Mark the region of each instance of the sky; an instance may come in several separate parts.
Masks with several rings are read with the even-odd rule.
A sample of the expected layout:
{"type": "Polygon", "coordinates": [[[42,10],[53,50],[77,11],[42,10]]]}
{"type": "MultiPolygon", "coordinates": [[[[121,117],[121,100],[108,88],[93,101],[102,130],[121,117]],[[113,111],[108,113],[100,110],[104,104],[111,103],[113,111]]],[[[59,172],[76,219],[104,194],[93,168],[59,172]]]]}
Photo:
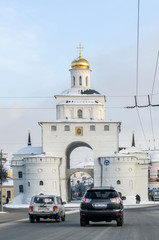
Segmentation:
{"type": "Polygon", "coordinates": [[[159,104],[159,73],[157,59],[159,48],[159,0],[140,0],[139,15],[139,57],[137,66],[137,42],[138,0],[86,0],[77,1],[69,0],[0,0],[0,113],[0,148],[10,158],[12,154],[27,145],[28,129],[31,133],[32,146],[41,146],[41,128],[37,122],[56,120],[56,104],[54,96],[71,87],[70,73],[71,63],[78,55],[77,46],[81,43],[84,48],[81,55],[89,61],[91,70],[91,87],[106,96],[106,104],[105,115],[106,121],[121,121],[120,147],[126,146],[130,148],[132,139],[132,132],[135,131],[136,146],[142,148],[159,149],[159,126],[158,121],[159,107],[152,107],[128,109],[124,107],[135,105],[134,98],[137,94],[137,104],[147,106],[149,94],[153,104],[159,104]]]}

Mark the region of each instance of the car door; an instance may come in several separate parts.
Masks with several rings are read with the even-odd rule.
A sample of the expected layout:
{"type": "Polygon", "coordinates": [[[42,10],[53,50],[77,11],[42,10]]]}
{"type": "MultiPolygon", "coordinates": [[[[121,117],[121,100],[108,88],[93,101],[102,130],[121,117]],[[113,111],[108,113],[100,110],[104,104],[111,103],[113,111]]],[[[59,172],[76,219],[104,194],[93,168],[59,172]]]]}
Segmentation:
{"type": "Polygon", "coordinates": [[[59,197],[57,197],[57,203],[59,210],[62,214],[63,216],[64,214],[64,207],[62,203],[62,199],[59,197]]]}

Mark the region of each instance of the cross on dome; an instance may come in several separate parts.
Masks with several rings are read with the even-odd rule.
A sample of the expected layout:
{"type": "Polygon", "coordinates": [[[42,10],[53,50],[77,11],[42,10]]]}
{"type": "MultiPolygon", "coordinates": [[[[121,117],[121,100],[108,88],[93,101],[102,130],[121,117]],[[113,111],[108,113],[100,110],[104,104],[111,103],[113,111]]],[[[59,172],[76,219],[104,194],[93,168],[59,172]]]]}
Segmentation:
{"type": "Polygon", "coordinates": [[[89,69],[90,65],[88,61],[81,56],[81,50],[85,48],[81,46],[81,42],[77,48],[78,50],[79,48],[79,57],[72,62],[71,65],[72,68],[81,69],[89,69]]]}
{"type": "Polygon", "coordinates": [[[79,57],[81,57],[81,50],[85,48],[81,46],[81,43],[78,44],[80,45],[76,48],[79,49],[79,57]]]}

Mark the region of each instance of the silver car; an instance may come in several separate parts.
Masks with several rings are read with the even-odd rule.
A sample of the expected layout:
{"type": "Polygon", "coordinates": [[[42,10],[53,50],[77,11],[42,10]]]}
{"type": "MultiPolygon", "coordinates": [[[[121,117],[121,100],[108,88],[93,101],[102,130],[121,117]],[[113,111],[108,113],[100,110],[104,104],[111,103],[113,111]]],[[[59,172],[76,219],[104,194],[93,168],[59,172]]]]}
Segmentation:
{"type": "Polygon", "coordinates": [[[65,221],[65,209],[63,205],[62,199],[58,196],[52,195],[36,195],[31,198],[29,209],[28,215],[29,213],[29,219],[32,224],[35,220],[38,222],[40,221],[40,218],[47,219],[47,218],[51,219],[55,219],[57,223],[58,222],[65,221]]]}

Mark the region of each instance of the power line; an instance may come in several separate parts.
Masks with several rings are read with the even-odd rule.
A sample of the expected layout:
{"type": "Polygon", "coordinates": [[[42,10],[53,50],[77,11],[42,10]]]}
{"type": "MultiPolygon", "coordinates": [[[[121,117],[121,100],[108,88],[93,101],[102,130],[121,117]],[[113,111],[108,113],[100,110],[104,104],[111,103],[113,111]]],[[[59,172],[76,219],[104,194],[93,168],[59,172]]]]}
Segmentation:
{"type": "MultiPolygon", "coordinates": [[[[151,100],[152,102],[152,98],[155,84],[157,71],[158,66],[159,52],[159,50],[157,56],[157,57],[155,70],[153,82],[151,94],[151,100]]],[[[150,109],[150,113],[151,125],[152,133],[153,143],[154,149],[156,149],[155,144],[154,130],[153,125],[152,110],[152,106],[150,106],[149,109],[150,109]]]]}
{"type": "Polygon", "coordinates": [[[137,113],[141,127],[143,134],[146,144],[148,150],[148,146],[146,137],[142,123],[141,118],[139,113],[138,108],[136,108],[137,112],[137,113]]]}
{"type": "Polygon", "coordinates": [[[136,71],[136,96],[138,96],[138,76],[139,62],[139,29],[140,17],[139,19],[140,15],[140,1],[138,0],[138,11],[137,26],[137,54],[136,58],[137,56],[136,71]]]}
{"type": "Polygon", "coordinates": [[[139,80],[138,77],[139,73],[138,75],[139,71],[139,38],[140,22],[140,0],[138,0],[138,9],[137,24],[137,55],[136,70],[136,93],[135,100],[135,104],[134,108],[135,107],[137,111],[137,113],[141,127],[143,134],[147,147],[148,148],[146,136],[144,130],[141,119],[139,112],[138,106],[139,107],[137,104],[138,92],[138,84],[139,80]]]}
{"type": "Polygon", "coordinates": [[[2,98],[7,99],[17,99],[15,98],[20,99],[37,99],[41,98],[42,99],[49,98],[53,98],[53,96],[0,96],[1,99],[4,99],[2,98]]]}
{"type": "Polygon", "coordinates": [[[153,142],[154,150],[156,148],[155,146],[155,142],[154,131],[153,124],[152,111],[151,107],[152,109],[152,107],[151,106],[149,107],[150,111],[150,118],[151,126],[152,134],[153,142]]]}
{"type": "MultiPolygon", "coordinates": [[[[50,99],[54,98],[54,96],[0,96],[0,99],[50,99]]],[[[106,98],[132,98],[135,96],[133,95],[106,95],[105,93],[106,98]]],[[[147,97],[147,95],[145,94],[141,95],[137,95],[138,99],[140,97],[147,97]]],[[[152,93],[148,95],[154,96],[159,95],[159,93],[154,93],[150,92],[152,93]]],[[[68,96],[69,98],[69,95],[68,96]]]]}
{"type": "Polygon", "coordinates": [[[156,77],[158,66],[159,54],[159,50],[158,53],[156,63],[155,71],[153,83],[151,94],[151,101],[152,99],[154,89],[155,81],[156,81],[156,77]]]}
{"type": "Polygon", "coordinates": [[[143,108],[151,106],[151,107],[155,107],[159,106],[159,104],[152,104],[150,100],[150,96],[148,94],[147,98],[148,96],[148,104],[146,105],[138,105],[137,100],[137,96],[134,96],[135,101],[135,105],[131,106],[130,106],[125,107],[129,109],[134,108],[138,108],[136,107],[141,108],[143,108]]]}

